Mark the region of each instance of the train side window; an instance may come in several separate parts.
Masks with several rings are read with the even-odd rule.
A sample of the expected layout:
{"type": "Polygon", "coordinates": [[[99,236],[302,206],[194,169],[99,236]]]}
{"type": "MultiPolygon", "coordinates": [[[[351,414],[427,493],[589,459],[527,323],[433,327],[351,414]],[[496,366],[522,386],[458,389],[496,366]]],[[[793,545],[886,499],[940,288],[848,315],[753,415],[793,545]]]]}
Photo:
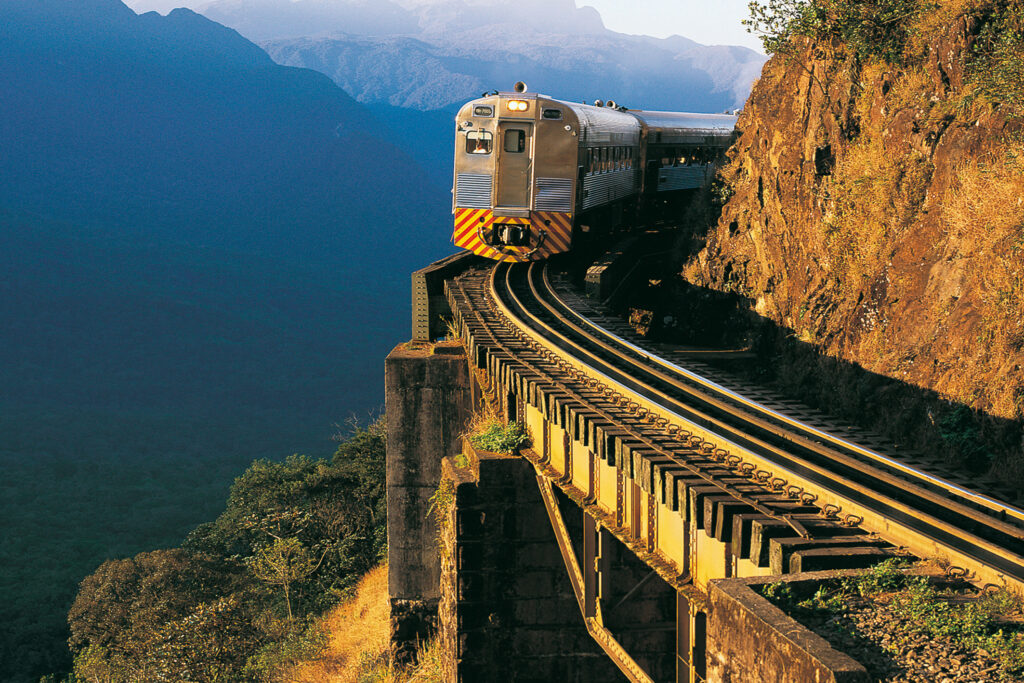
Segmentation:
{"type": "Polygon", "coordinates": [[[555,120],[562,120],[562,111],[559,109],[543,109],[542,116],[544,119],[555,120]]]}
{"type": "Polygon", "coordinates": [[[493,135],[491,132],[482,130],[472,130],[467,132],[466,139],[466,153],[471,154],[490,154],[492,149],[493,139],[493,135]]]}
{"type": "Polygon", "coordinates": [[[509,129],[505,131],[503,150],[506,152],[513,153],[521,153],[525,151],[525,131],[518,129],[509,129]]]}

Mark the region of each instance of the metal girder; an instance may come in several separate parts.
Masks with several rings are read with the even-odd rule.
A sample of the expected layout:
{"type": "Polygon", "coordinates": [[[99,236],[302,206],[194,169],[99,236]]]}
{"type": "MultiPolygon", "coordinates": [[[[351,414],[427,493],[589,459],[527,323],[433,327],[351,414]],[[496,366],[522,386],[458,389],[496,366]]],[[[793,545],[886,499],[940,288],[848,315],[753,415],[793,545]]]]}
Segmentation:
{"type": "Polygon", "coordinates": [[[536,476],[540,492],[578,603],[587,629],[591,636],[632,683],[655,683],[652,679],[626,651],[609,630],[604,626],[597,594],[597,525],[591,516],[584,513],[587,526],[584,538],[584,568],[579,567],[571,538],[556,500],[552,483],[539,472],[536,476]],[[587,537],[593,538],[587,543],[587,537]]]}

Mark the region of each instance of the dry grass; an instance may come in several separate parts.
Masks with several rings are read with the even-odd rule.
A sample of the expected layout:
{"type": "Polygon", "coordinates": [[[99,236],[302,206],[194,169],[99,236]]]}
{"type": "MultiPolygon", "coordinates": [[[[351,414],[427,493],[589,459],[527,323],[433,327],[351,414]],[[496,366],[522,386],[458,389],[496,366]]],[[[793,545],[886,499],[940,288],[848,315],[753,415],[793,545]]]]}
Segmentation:
{"type": "Polygon", "coordinates": [[[834,278],[856,291],[869,280],[885,272],[894,241],[914,222],[923,203],[933,167],[924,155],[918,152],[901,155],[887,151],[880,137],[861,139],[838,161],[830,189],[834,202],[824,221],[829,263],[834,278]]]}
{"type": "Polygon", "coordinates": [[[440,680],[441,651],[434,643],[429,643],[420,651],[420,665],[411,671],[391,665],[389,654],[389,605],[387,589],[387,565],[381,565],[368,572],[359,583],[355,597],[334,609],[324,617],[322,624],[327,634],[327,647],[319,659],[298,666],[281,678],[290,683],[423,683],[440,680]]]}
{"type": "Polygon", "coordinates": [[[387,592],[387,565],[381,565],[368,572],[359,583],[355,597],[331,611],[323,620],[323,626],[328,635],[327,647],[319,660],[301,665],[284,678],[294,683],[355,682],[360,680],[360,670],[366,660],[386,655],[388,648],[389,626],[389,608],[387,592]]]}
{"type": "MultiPolygon", "coordinates": [[[[969,161],[959,168],[956,180],[943,201],[943,217],[953,237],[963,245],[963,251],[975,255],[969,262],[968,281],[978,283],[982,326],[979,341],[994,358],[1018,359],[1024,347],[1024,141],[1017,140],[1002,153],[992,158],[969,161]]],[[[1024,418],[1024,392],[1018,372],[1017,376],[1006,376],[1003,391],[998,392],[989,411],[997,416],[1009,418],[1024,418]]]]}

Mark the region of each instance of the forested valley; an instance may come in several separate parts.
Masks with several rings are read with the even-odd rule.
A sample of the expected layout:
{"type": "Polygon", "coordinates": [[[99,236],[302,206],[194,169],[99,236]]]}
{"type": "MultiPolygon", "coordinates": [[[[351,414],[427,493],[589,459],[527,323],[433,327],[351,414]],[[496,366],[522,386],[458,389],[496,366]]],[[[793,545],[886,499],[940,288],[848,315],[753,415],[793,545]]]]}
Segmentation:
{"type": "Polygon", "coordinates": [[[257,460],[234,482],[224,510],[215,520],[196,527],[180,547],[140,553],[131,558],[108,560],[83,581],[68,616],[74,660],[72,678],[50,675],[43,680],[116,683],[142,680],[193,681],[275,681],[288,666],[319,653],[325,639],[315,619],[349,595],[358,578],[383,559],[386,547],[384,481],[385,428],[382,419],[367,425],[351,423],[332,458],[320,459],[294,455],[281,462],[257,460]]]}

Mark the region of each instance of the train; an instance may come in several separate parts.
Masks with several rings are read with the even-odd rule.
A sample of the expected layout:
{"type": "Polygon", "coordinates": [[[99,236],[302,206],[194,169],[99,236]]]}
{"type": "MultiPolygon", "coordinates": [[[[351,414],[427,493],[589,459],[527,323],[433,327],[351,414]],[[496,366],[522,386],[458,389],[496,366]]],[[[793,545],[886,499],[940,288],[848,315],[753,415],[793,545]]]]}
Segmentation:
{"type": "Polygon", "coordinates": [[[454,180],[452,188],[454,225],[452,240],[456,246],[495,261],[535,261],[570,251],[582,243],[639,220],[644,212],[687,190],[697,189],[709,182],[735,136],[737,116],[729,114],[703,114],[626,109],[613,101],[579,104],[532,93],[519,81],[510,92],[493,91],[462,105],[456,117],[454,180]]]}

